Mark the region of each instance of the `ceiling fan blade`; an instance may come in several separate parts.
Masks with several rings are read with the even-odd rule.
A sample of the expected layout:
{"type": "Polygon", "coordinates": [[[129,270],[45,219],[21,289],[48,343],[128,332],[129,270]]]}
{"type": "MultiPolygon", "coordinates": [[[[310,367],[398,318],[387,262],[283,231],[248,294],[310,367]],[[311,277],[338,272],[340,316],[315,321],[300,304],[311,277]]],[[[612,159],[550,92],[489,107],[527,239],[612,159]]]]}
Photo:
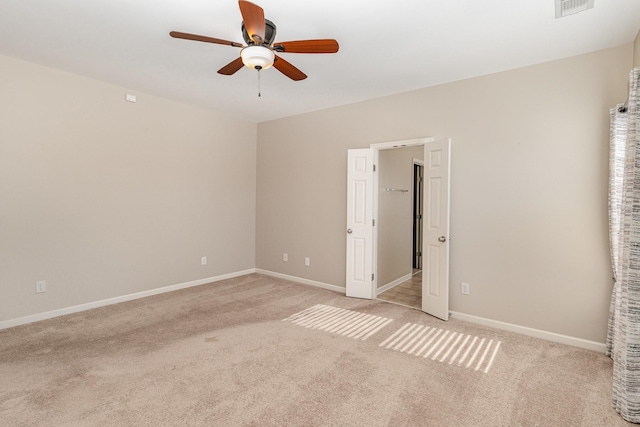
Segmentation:
{"type": "Polygon", "coordinates": [[[243,67],[244,65],[241,57],[238,57],[237,59],[231,62],[223,67],[219,70],[218,69],[218,73],[225,75],[231,75],[235,73],[243,67]]]}
{"type": "Polygon", "coordinates": [[[210,37],[192,34],[174,31],[170,31],[170,36],[176,38],[191,40],[205,42],[217,44],[228,45],[236,47],[243,47],[243,45],[239,43],[210,37]]]}
{"type": "Polygon", "coordinates": [[[339,48],[338,42],[333,39],[319,39],[315,40],[306,40],[282,42],[275,43],[273,47],[277,52],[292,53],[334,53],[338,52],[339,48]]]}
{"type": "Polygon", "coordinates": [[[305,74],[297,68],[285,60],[280,57],[276,55],[275,60],[273,66],[285,75],[295,81],[299,81],[308,78],[305,74]]]}
{"type": "Polygon", "coordinates": [[[262,44],[265,39],[265,21],[263,8],[246,0],[239,0],[239,5],[245,27],[250,38],[257,44],[262,44]]]}

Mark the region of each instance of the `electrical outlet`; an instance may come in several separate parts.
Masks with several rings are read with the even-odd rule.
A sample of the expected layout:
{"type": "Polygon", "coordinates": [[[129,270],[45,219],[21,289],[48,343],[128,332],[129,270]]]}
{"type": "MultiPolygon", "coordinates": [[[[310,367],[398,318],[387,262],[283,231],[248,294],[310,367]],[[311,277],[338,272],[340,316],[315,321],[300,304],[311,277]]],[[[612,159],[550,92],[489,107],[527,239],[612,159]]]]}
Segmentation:
{"type": "Polygon", "coordinates": [[[36,284],[36,293],[42,293],[46,292],[46,281],[44,280],[40,281],[37,281],[36,284]]]}
{"type": "Polygon", "coordinates": [[[207,264],[207,258],[208,257],[205,256],[201,257],[201,265],[203,265],[203,266],[207,264]]]}
{"type": "Polygon", "coordinates": [[[310,259],[309,257],[305,257],[305,266],[310,266],[310,259]]]}
{"type": "Polygon", "coordinates": [[[288,255],[289,254],[285,253],[283,255],[283,261],[288,262],[288,255]]]}
{"type": "Polygon", "coordinates": [[[466,283],[462,282],[461,285],[461,293],[464,295],[469,295],[470,291],[470,287],[469,283],[466,283]]]}

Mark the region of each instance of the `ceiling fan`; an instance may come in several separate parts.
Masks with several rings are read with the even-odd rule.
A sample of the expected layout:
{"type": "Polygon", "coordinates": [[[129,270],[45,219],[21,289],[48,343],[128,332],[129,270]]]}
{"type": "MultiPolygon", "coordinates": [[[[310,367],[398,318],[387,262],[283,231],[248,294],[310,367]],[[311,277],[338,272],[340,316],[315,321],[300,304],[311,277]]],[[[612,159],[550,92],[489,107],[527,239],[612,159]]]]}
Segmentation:
{"type": "Polygon", "coordinates": [[[246,46],[236,42],[204,36],[174,31],[169,32],[172,37],[177,38],[226,45],[242,48],[240,57],[221,68],[218,73],[225,75],[232,75],[245,66],[259,71],[273,66],[285,75],[295,81],[303,80],[307,77],[303,72],[276,54],[277,53],[307,53],[311,54],[330,53],[336,53],[340,47],[335,39],[322,39],[293,41],[273,43],[276,33],[276,24],[264,18],[264,12],[261,7],[246,0],[239,0],[239,6],[243,20],[241,28],[243,37],[246,42],[246,46]]]}

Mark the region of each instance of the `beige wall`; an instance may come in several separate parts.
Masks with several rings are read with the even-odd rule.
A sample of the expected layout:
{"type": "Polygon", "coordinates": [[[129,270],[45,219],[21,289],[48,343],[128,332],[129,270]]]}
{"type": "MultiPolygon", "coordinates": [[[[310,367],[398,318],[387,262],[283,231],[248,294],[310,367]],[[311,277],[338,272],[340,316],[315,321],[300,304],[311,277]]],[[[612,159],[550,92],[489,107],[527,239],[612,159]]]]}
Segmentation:
{"type": "Polygon", "coordinates": [[[637,34],[633,45],[634,47],[633,62],[633,66],[636,67],[640,67],[640,29],[637,34]]]}
{"type": "Polygon", "coordinates": [[[255,264],[255,228],[256,125],[220,113],[199,109],[138,93],[138,103],[125,103],[125,89],[6,57],[0,58],[0,321],[252,268],[255,264]],[[36,280],[47,280],[47,293],[35,295],[36,280]],[[201,255],[209,257],[207,266],[200,266],[201,255]]]}
{"type": "Polygon", "coordinates": [[[607,229],[608,132],[609,108],[626,99],[628,73],[633,61],[633,45],[617,48],[299,116],[258,124],[257,229],[256,241],[257,267],[339,286],[345,285],[346,150],[376,143],[431,136],[452,138],[451,257],[451,310],[603,343],[612,282],[607,229]],[[470,282],[471,295],[460,295],[459,283],[470,282]],[[311,256],[311,267],[304,267],[303,256],[311,256]],[[281,261],[285,250],[291,256],[288,264],[281,261]]]}
{"type": "Polygon", "coordinates": [[[0,321],[256,267],[344,287],[345,266],[346,150],[375,143],[431,136],[452,138],[451,310],[602,342],[611,285],[608,249],[606,208],[608,108],[626,99],[628,73],[639,44],[634,44],[581,56],[256,125],[243,120],[138,93],[138,104],[125,103],[126,89],[9,58],[0,56],[0,291],[0,321]],[[47,280],[48,292],[37,295],[33,290],[36,280],[47,280]],[[469,297],[458,294],[461,280],[472,284],[469,297]],[[208,256],[208,266],[200,266],[200,256],[208,256]],[[289,263],[282,262],[282,252],[289,252],[289,263]],[[311,266],[304,267],[304,256],[311,257],[311,266]]]}
{"type": "Polygon", "coordinates": [[[378,218],[377,222],[378,232],[378,243],[377,284],[379,288],[387,284],[412,273],[413,237],[413,159],[424,159],[424,148],[420,146],[381,150],[379,154],[379,165],[378,218]],[[385,188],[402,189],[409,191],[404,193],[381,191],[385,188]]]}

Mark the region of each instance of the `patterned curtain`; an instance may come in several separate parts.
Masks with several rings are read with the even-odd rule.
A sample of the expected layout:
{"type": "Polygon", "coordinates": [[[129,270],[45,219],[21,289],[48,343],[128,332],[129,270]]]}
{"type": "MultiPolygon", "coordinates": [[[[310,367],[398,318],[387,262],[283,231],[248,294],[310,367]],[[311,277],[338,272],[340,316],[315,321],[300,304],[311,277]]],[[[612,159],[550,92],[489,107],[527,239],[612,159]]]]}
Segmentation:
{"type": "Polygon", "coordinates": [[[630,91],[627,108],[620,104],[611,110],[610,148],[610,173],[609,206],[611,254],[614,277],[614,285],[611,302],[607,341],[607,353],[613,360],[613,393],[612,398],[615,409],[628,421],[640,423],[640,134],[639,97],[640,67],[630,72],[630,91]]]}

